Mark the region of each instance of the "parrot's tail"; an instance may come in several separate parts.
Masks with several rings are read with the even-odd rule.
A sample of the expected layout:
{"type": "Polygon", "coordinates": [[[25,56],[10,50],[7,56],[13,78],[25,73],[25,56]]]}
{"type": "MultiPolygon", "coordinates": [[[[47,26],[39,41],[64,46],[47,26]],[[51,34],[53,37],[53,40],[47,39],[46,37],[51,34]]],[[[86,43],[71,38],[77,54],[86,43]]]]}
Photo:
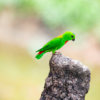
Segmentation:
{"type": "Polygon", "coordinates": [[[35,58],[39,59],[46,53],[44,51],[40,51],[36,56],[35,58]]]}

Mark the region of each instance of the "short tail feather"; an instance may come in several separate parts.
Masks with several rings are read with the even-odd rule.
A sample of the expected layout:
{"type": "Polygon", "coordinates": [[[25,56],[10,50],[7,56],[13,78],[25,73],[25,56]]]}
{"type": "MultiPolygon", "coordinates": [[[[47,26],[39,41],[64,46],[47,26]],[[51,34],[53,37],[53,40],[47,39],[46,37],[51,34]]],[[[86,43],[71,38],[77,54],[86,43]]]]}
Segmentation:
{"type": "Polygon", "coordinates": [[[39,59],[43,56],[45,52],[44,51],[40,51],[36,56],[35,58],[39,59]]]}

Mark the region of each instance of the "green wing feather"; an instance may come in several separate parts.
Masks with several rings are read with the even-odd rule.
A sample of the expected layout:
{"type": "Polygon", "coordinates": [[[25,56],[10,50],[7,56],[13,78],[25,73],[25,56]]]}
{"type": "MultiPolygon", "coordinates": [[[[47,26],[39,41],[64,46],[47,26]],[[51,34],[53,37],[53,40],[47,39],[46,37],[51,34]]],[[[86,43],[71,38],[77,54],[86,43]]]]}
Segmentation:
{"type": "Polygon", "coordinates": [[[62,42],[62,38],[55,38],[51,40],[47,43],[40,49],[35,52],[37,52],[41,51],[52,50],[58,47],[62,42]]]}

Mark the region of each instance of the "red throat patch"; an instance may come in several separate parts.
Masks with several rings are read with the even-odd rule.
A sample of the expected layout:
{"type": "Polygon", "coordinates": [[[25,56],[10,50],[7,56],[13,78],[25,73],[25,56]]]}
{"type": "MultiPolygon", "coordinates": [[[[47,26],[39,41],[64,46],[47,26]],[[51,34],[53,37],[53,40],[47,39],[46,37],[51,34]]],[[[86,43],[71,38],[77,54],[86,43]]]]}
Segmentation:
{"type": "Polygon", "coordinates": [[[45,51],[41,51],[37,54],[41,54],[45,51]]]}
{"type": "Polygon", "coordinates": [[[65,41],[65,45],[67,42],[69,41],[65,41]]]}

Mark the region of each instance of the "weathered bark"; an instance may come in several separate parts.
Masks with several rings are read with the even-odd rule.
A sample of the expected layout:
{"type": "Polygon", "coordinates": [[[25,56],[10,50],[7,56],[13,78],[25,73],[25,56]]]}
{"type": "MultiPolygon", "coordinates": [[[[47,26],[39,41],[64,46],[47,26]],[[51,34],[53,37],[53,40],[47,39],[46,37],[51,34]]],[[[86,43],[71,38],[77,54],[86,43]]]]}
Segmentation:
{"type": "Polygon", "coordinates": [[[68,57],[63,56],[61,53],[55,53],[57,54],[53,55],[50,61],[50,72],[46,80],[45,79],[45,84],[43,92],[42,92],[40,100],[85,100],[85,95],[88,91],[89,90],[90,74],[89,68],[84,65],[81,64],[78,60],[74,60],[68,57]]]}

